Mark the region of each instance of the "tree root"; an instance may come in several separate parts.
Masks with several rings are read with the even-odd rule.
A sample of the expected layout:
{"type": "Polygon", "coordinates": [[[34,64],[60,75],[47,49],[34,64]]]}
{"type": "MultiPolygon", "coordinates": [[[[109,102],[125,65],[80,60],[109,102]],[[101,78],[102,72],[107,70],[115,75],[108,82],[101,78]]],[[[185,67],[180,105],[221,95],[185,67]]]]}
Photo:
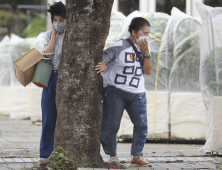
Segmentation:
{"type": "MultiPolygon", "coordinates": [[[[40,167],[39,165],[38,170],[48,170],[49,166],[48,165],[52,163],[56,163],[58,160],[52,158],[52,156],[50,156],[50,157],[44,160],[40,160],[40,167]]],[[[74,168],[73,165],[71,168],[69,165],[71,164],[69,164],[64,161],[60,162],[62,163],[62,167],[58,168],[60,167],[54,167],[53,170],[75,170],[78,168],[75,164],[74,168]]]]}
{"type": "MultiPolygon", "coordinates": [[[[84,166],[90,168],[94,168],[111,169],[126,169],[125,165],[119,164],[116,162],[112,162],[110,163],[96,164],[88,166],[84,166]]],[[[39,165],[38,167],[34,167],[29,170],[48,170],[48,165],[54,161],[56,161],[51,158],[50,156],[48,159],[42,160],[39,161],[39,165]]],[[[68,165],[66,164],[62,166],[64,167],[62,168],[54,168],[54,170],[77,170],[78,167],[68,167],[68,165]]]]}
{"type": "MultiPolygon", "coordinates": [[[[125,169],[127,168],[123,165],[116,162],[113,162],[109,163],[105,163],[89,165],[85,165],[84,167],[92,168],[96,168],[111,169],[125,169]]],[[[49,166],[47,166],[51,163],[55,163],[56,161],[54,158],[53,160],[51,155],[50,157],[44,160],[40,160],[36,166],[32,168],[29,169],[32,170],[48,170],[49,166]]],[[[69,165],[67,163],[63,162],[63,164],[62,168],[55,168],[54,166],[53,170],[77,170],[78,166],[75,165],[75,167],[69,167],[69,165]]]]}

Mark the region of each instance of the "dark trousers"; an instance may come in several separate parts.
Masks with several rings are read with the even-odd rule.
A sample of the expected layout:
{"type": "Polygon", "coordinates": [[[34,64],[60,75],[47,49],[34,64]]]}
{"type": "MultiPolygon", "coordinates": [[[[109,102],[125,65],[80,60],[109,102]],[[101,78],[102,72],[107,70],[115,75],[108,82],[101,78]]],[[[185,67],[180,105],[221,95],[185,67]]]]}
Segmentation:
{"type": "Polygon", "coordinates": [[[130,93],[108,85],[108,86],[104,88],[103,93],[103,116],[101,130],[100,140],[104,150],[106,154],[113,156],[116,155],[116,135],[118,131],[120,126],[120,122],[123,114],[124,108],[127,111],[134,126],[133,133],[133,137],[131,151],[131,155],[138,156],[143,156],[142,152],[147,136],[147,127],[146,98],[145,93],[136,94],[130,93]]]}
{"type": "Polygon", "coordinates": [[[58,75],[57,71],[53,71],[47,88],[43,88],[41,104],[42,110],[42,132],[40,144],[40,158],[48,158],[51,154],[53,150],[54,140],[55,124],[56,126],[57,113],[55,100],[56,94],[56,85],[58,77],[58,75]]]}

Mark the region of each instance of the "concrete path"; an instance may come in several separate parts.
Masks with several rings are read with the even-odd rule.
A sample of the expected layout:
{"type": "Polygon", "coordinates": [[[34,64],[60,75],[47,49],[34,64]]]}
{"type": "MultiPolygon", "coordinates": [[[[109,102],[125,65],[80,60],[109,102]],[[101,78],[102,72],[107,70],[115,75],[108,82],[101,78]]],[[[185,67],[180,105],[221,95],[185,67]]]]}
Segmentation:
{"type": "MultiPolygon", "coordinates": [[[[0,117],[0,170],[11,169],[25,169],[33,166],[32,165],[31,162],[37,162],[39,159],[39,144],[41,132],[41,123],[34,124],[28,120],[13,120],[6,117],[0,117]]],[[[217,157],[214,155],[207,155],[198,151],[199,148],[204,145],[182,144],[170,144],[146,143],[144,150],[144,158],[153,163],[153,168],[145,168],[147,169],[153,169],[157,170],[166,169],[172,170],[187,169],[217,169],[222,168],[222,157],[217,157]]],[[[131,161],[130,151],[131,143],[118,143],[117,150],[120,161],[126,165],[129,169],[138,170],[143,170],[144,168],[135,168],[130,166],[130,159],[131,161]]],[[[108,160],[109,156],[105,155],[101,148],[101,154],[105,162],[108,160]]]]}

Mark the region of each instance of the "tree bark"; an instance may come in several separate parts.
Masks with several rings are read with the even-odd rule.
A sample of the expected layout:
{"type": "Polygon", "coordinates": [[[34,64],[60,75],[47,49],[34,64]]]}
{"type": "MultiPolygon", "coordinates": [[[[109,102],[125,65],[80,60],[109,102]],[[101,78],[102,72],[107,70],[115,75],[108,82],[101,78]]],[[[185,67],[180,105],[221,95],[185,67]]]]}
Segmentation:
{"type": "Polygon", "coordinates": [[[110,18],[113,0],[66,0],[67,18],[67,22],[64,40],[63,43],[63,51],[59,66],[57,87],[56,89],[57,121],[55,133],[55,137],[54,148],[60,146],[64,148],[66,156],[82,166],[89,166],[93,164],[100,164],[103,162],[100,154],[100,137],[102,113],[102,103],[101,99],[102,87],[102,80],[101,76],[97,75],[95,71],[95,65],[101,61],[104,45],[109,31],[110,23],[110,18]]]}

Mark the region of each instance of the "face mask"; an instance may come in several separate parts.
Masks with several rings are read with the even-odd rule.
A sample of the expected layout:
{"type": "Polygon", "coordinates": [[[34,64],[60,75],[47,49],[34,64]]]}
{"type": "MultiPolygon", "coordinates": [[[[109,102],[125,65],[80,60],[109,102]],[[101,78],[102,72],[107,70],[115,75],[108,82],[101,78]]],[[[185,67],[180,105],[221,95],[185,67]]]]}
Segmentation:
{"type": "Polygon", "coordinates": [[[66,24],[58,22],[54,22],[56,23],[53,23],[54,27],[57,32],[63,32],[64,28],[65,28],[66,24]]]}
{"type": "Polygon", "coordinates": [[[138,45],[141,40],[145,40],[146,39],[148,43],[148,40],[149,36],[141,36],[138,34],[139,35],[139,39],[137,39],[135,38],[138,45]]]}

